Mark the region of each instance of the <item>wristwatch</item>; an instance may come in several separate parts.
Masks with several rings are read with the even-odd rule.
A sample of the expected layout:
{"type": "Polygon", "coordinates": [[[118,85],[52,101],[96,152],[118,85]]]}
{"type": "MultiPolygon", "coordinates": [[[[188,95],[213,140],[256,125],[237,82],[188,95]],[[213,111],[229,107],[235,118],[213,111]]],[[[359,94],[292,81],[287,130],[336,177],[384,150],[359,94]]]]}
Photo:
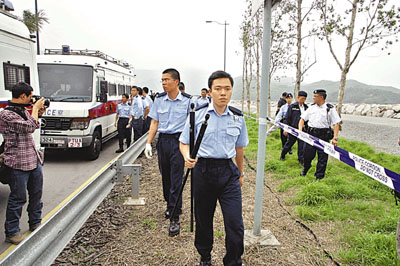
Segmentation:
{"type": "Polygon", "coordinates": [[[245,176],[245,172],[244,171],[242,172],[240,177],[244,177],[245,176]]]}
{"type": "Polygon", "coordinates": [[[338,140],[337,136],[336,138],[333,138],[333,140],[338,141],[338,140]]]}

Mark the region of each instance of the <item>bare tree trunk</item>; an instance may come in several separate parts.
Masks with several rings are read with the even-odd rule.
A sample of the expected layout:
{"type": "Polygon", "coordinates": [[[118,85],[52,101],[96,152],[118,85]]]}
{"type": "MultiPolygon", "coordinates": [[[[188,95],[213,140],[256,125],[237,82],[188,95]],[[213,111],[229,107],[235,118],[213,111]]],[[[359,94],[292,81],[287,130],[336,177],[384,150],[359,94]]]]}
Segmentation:
{"type": "Polygon", "coordinates": [[[337,110],[340,116],[340,114],[341,114],[344,96],[344,92],[346,83],[346,80],[347,74],[350,68],[350,59],[353,40],[354,34],[355,21],[357,12],[357,7],[359,0],[354,0],[353,3],[351,21],[349,31],[349,35],[347,39],[347,45],[345,55],[345,62],[342,70],[340,86],[338,94],[338,101],[337,110]]]}
{"type": "Polygon", "coordinates": [[[241,103],[241,107],[242,113],[244,110],[245,93],[245,70],[247,66],[246,65],[246,49],[244,49],[243,61],[242,78],[242,94],[241,103]]]}
{"type": "Polygon", "coordinates": [[[301,10],[302,4],[302,0],[298,0],[297,3],[297,54],[297,61],[296,66],[297,70],[296,71],[296,83],[295,85],[294,96],[296,100],[300,90],[301,80],[302,75],[301,66],[301,62],[302,54],[301,56],[302,40],[302,14],[301,10]]]}

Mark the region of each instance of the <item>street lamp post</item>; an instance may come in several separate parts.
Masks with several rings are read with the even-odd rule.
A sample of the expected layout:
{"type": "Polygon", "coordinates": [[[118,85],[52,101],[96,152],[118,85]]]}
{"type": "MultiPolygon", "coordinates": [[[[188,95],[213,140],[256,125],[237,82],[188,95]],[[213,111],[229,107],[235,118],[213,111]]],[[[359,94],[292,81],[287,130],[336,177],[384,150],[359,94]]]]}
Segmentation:
{"type": "MultiPolygon", "coordinates": [[[[39,35],[39,30],[38,25],[36,25],[37,27],[36,35],[37,49],[37,55],[40,55],[40,50],[39,35]]],[[[37,0],[35,0],[35,14],[37,21],[36,19],[36,23],[38,23],[38,9],[37,0]]]]}
{"type": "Polygon", "coordinates": [[[224,71],[226,71],[226,26],[229,25],[226,20],[224,23],[221,23],[217,21],[206,21],[206,23],[216,23],[220,25],[223,25],[224,27],[224,71]]]}

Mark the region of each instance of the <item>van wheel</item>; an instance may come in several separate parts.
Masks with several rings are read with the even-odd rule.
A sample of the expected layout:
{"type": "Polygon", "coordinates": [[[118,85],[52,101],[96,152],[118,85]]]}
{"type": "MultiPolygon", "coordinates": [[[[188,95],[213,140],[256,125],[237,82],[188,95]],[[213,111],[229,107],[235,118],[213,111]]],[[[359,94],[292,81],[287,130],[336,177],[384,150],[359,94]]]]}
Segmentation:
{"type": "Polygon", "coordinates": [[[85,148],[87,149],[86,154],[88,160],[96,160],[99,156],[102,146],[101,136],[98,130],[96,130],[93,134],[93,138],[91,143],[89,147],[85,148]]]}

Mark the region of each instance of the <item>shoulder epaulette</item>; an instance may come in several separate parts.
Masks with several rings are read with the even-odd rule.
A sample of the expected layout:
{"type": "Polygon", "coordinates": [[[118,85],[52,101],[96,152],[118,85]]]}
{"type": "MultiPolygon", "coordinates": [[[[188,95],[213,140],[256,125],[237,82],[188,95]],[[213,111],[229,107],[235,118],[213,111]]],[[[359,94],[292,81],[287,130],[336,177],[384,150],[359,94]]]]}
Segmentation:
{"type": "Polygon", "coordinates": [[[197,111],[204,108],[209,106],[209,103],[206,103],[196,108],[195,111],[197,111]]]}
{"type": "Polygon", "coordinates": [[[168,94],[165,92],[161,92],[163,93],[159,93],[157,96],[157,98],[162,97],[168,94]]]}
{"type": "Polygon", "coordinates": [[[243,115],[242,111],[232,106],[228,106],[229,110],[234,114],[239,116],[243,116],[243,115]]]}
{"type": "Polygon", "coordinates": [[[335,108],[334,107],[332,104],[328,103],[327,102],[327,107],[331,109],[331,108],[335,108]]]}
{"type": "Polygon", "coordinates": [[[202,96],[198,96],[197,99],[203,98],[202,97],[202,96]]]}
{"type": "Polygon", "coordinates": [[[314,103],[311,104],[312,106],[316,104],[314,103]]]}
{"type": "Polygon", "coordinates": [[[193,97],[191,95],[184,92],[181,92],[181,93],[183,96],[188,98],[190,99],[193,97]]]}

